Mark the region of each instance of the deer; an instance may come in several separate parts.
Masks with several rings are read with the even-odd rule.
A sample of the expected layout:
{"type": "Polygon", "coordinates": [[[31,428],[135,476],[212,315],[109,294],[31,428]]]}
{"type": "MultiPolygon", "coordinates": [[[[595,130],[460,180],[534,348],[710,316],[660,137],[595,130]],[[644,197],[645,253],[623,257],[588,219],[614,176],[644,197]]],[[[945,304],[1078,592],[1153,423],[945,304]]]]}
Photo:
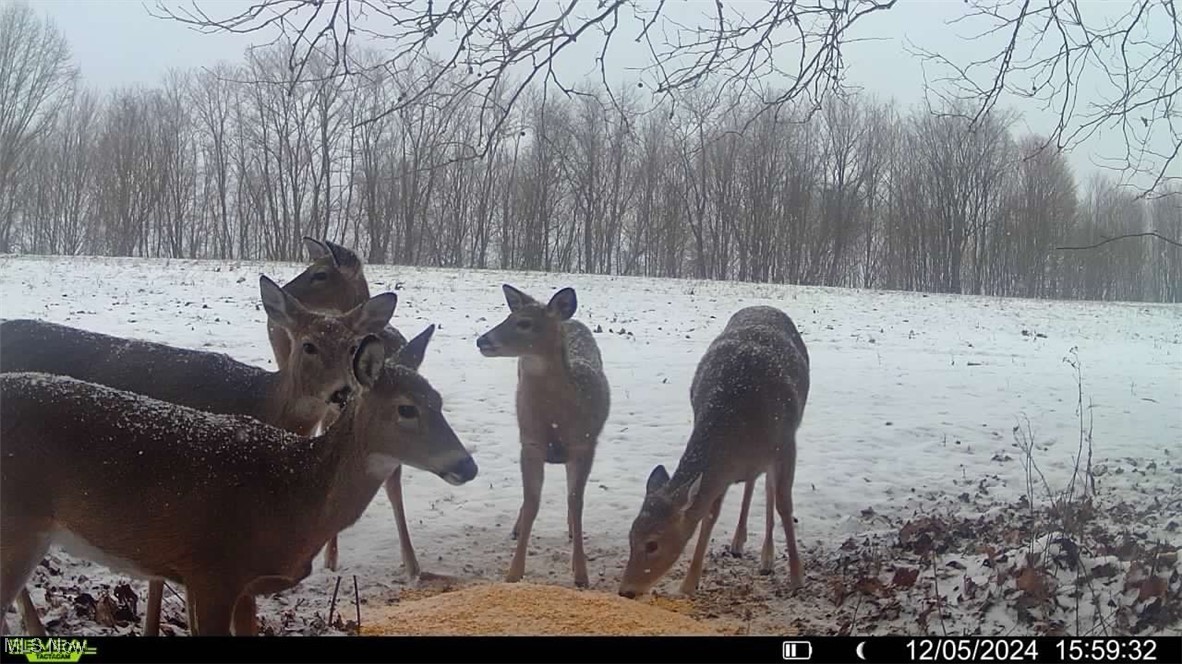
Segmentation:
{"type": "Polygon", "coordinates": [[[804,580],[794,527],[792,493],[796,461],[796,434],[802,420],[809,389],[809,357],[805,344],[789,315],[770,306],[754,306],[738,310],[708,348],[698,364],[690,389],[694,424],[684,452],[671,478],[663,465],[655,466],[647,479],[643,503],[629,530],[629,556],[617,592],[628,599],[648,592],[677,561],[697,528],[699,536],[687,574],[679,587],[682,595],[692,595],[698,589],[711,533],[727,490],[733,484],[746,482],[745,501],[749,499],[753,482],[766,472],[767,514],[760,572],[773,572],[775,512],[780,515],[787,541],[791,588],[799,588],[804,580]]]}
{"type": "MultiPolygon", "coordinates": [[[[227,355],[180,348],[141,340],[127,339],[38,320],[17,319],[0,322],[0,372],[36,372],[65,375],[217,414],[244,415],[306,437],[322,422],[331,422],[350,393],[350,348],[358,338],[384,329],[396,306],[398,297],[390,292],[371,298],[340,317],[312,312],[263,274],[259,280],[262,303],[269,321],[288,338],[289,357],[275,373],[237,361],[227,355]]],[[[164,581],[150,580],[144,634],[150,636],[158,634],[164,581]]],[[[20,598],[27,629],[34,635],[44,635],[44,628],[35,612],[26,611],[33,604],[26,588],[20,598]]]]}
{"type": "MultiPolygon", "coordinates": [[[[312,262],[303,272],[283,286],[284,290],[310,308],[317,311],[342,313],[348,311],[369,298],[369,290],[361,261],[357,254],[347,248],[326,240],[322,241],[306,236],[302,238],[312,262]]],[[[388,498],[393,508],[403,564],[408,578],[413,581],[420,577],[421,571],[409,534],[402,489],[402,467],[393,469],[384,486],[388,498]]],[[[268,320],[268,334],[278,366],[282,367],[289,353],[287,336],[276,326],[268,320]]],[[[387,326],[379,335],[385,346],[389,357],[393,356],[406,342],[404,336],[392,326],[387,326]]],[[[325,567],[334,571],[338,568],[339,556],[338,537],[332,537],[327,544],[324,557],[325,567]]]]}
{"type": "Polygon", "coordinates": [[[294,587],[312,572],[312,562],[329,537],[356,523],[387,476],[390,464],[405,464],[433,473],[454,486],[474,480],[479,469],[442,414],[442,398],[417,371],[435,326],[428,326],[387,365],[382,342],[374,335],[364,336],[352,356],[350,380],[356,393],[327,432],[309,439],[245,416],[214,414],[65,376],[28,372],[0,374],[0,505],[0,540],[0,607],[9,607],[50,545],[59,544],[72,553],[136,575],[182,583],[187,591],[193,635],[228,635],[248,603],[241,600],[294,587]]]}
{"type": "MultiPolygon", "coordinates": [[[[360,258],[351,250],[326,240],[321,241],[304,235],[302,240],[312,260],[305,270],[284,285],[283,290],[297,299],[305,307],[315,312],[342,314],[369,300],[370,293],[360,258]]],[[[290,355],[291,338],[276,321],[267,320],[267,332],[277,365],[282,371],[290,355]]],[[[405,337],[394,327],[388,325],[378,333],[385,345],[390,358],[406,343],[405,337]]]]}
{"type": "Polygon", "coordinates": [[[524,577],[527,549],[534,521],[538,513],[546,463],[565,465],[567,478],[568,536],[573,543],[572,568],[576,587],[589,586],[583,539],[582,516],[585,491],[598,439],[610,411],[610,387],[605,374],[600,351],[589,327],[572,319],[579,303],[574,288],[562,288],[544,305],[507,283],[502,288],[510,313],[503,321],[477,339],[477,348],[486,357],[518,357],[518,381],[516,393],[516,410],[521,448],[520,459],[524,499],[511,535],[517,544],[505,581],[518,582],[524,577]]]}

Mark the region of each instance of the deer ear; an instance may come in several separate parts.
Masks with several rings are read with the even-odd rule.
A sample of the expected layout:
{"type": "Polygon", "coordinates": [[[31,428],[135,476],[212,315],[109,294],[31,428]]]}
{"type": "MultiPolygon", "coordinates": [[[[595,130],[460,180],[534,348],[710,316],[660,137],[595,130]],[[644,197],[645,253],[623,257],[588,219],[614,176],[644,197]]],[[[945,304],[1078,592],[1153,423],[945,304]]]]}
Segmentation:
{"type": "Polygon", "coordinates": [[[560,290],[553,296],[547,306],[548,310],[555,314],[562,320],[570,319],[574,314],[577,308],[577,298],[574,289],[568,287],[560,290]]]}
{"type": "Polygon", "coordinates": [[[681,509],[683,514],[687,512],[694,503],[700,491],[703,479],[703,475],[700,473],[687,490],[681,509]]]}
{"type": "Polygon", "coordinates": [[[511,311],[515,312],[533,300],[532,298],[521,291],[508,284],[503,284],[502,288],[508,305],[511,311]]]}
{"type": "Polygon", "coordinates": [[[651,472],[646,485],[646,494],[651,494],[657,492],[668,483],[669,479],[668,473],[663,465],[658,465],[651,472]]]}
{"type": "Polygon", "coordinates": [[[417,371],[424,359],[427,346],[435,330],[436,325],[432,324],[427,327],[424,331],[406,343],[398,353],[395,362],[399,365],[407,367],[413,370],[417,371]]]}
{"type": "Polygon", "coordinates": [[[386,292],[373,297],[364,303],[356,307],[346,315],[353,322],[353,326],[357,331],[374,334],[379,333],[389,322],[397,305],[397,294],[390,292],[386,292]]]}
{"type": "Polygon", "coordinates": [[[315,261],[330,253],[329,249],[321,242],[309,236],[304,236],[302,239],[305,247],[309,254],[311,260],[315,261]]]}
{"type": "Polygon", "coordinates": [[[385,351],[382,343],[376,335],[370,334],[363,338],[354,354],[353,361],[353,373],[358,383],[367,388],[372,388],[380,377],[382,369],[384,365],[385,351]]]}
{"type": "Polygon", "coordinates": [[[324,244],[333,257],[334,262],[339,268],[356,272],[361,269],[361,262],[356,253],[342,246],[326,240],[324,244]]]}
{"type": "Polygon", "coordinates": [[[308,313],[306,308],[295,298],[281,288],[272,280],[264,275],[260,275],[260,292],[263,306],[270,320],[282,327],[289,330],[295,325],[300,317],[308,313]]]}

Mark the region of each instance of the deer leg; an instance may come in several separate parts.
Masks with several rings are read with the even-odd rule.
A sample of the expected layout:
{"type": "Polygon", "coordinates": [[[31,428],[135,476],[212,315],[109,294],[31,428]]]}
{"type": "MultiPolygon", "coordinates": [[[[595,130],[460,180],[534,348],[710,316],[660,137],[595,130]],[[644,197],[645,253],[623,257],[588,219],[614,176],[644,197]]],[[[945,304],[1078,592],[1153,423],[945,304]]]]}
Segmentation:
{"type": "Polygon", "coordinates": [[[191,593],[186,589],[185,593],[186,615],[188,620],[188,624],[190,636],[194,636],[199,634],[197,623],[197,612],[191,593]]]}
{"type": "Polygon", "coordinates": [[[402,560],[409,579],[414,580],[420,576],[420,569],[410,537],[405,514],[401,480],[402,472],[402,466],[398,466],[385,482],[385,490],[393,508],[396,525],[398,531],[402,560]]]}
{"type": "Polygon", "coordinates": [[[244,594],[240,596],[233,609],[232,622],[233,635],[238,636],[258,636],[257,609],[256,601],[253,595],[244,594]]]}
{"type": "Polygon", "coordinates": [[[164,584],[164,580],[153,579],[149,581],[147,598],[145,612],[145,620],[143,636],[158,636],[161,616],[164,584]]]}
{"type": "Polygon", "coordinates": [[[325,549],[324,562],[325,568],[335,572],[338,566],[338,558],[339,554],[338,539],[335,534],[328,542],[325,549]]]}
{"type": "Polygon", "coordinates": [[[25,631],[28,635],[36,637],[43,637],[48,635],[39,616],[35,605],[32,600],[29,592],[27,586],[23,586],[18,600],[19,604],[19,609],[24,626],[25,631]]]}
{"type": "Polygon", "coordinates": [[[218,586],[212,586],[208,584],[186,583],[187,597],[195,619],[191,618],[191,635],[210,636],[231,636],[231,626],[234,609],[237,599],[237,593],[218,586]]]}
{"type": "Polygon", "coordinates": [[[755,483],[755,479],[751,479],[745,484],[738,524],[729,550],[730,554],[735,557],[741,557],[747,537],[747,522],[755,483]]]}
{"type": "MultiPolygon", "coordinates": [[[[48,524],[43,524],[24,519],[9,517],[0,521],[0,536],[5,545],[0,551],[0,610],[4,615],[22,593],[27,597],[26,585],[38,563],[49,548],[49,538],[42,534],[48,532],[48,524]]],[[[25,628],[32,634],[37,629],[44,635],[44,629],[35,610],[22,616],[26,622],[25,628]]]]}
{"type": "Polygon", "coordinates": [[[765,476],[766,502],[765,525],[765,536],[761,553],[759,573],[764,575],[773,573],[775,555],[774,544],[775,514],[775,475],[774,468],[769,468],[765,476]]]}
{"type": "Polygon", "coordinates": [[[780,459],[776,472],[776,506],[784,528],[789,556],[791,589],[799,588],[803,582],[802,567],[797,547],[794,524],[792,494],[796,456],[794,436],[786,446],[784,456],[780,459]]]}
{"type": "Polygon", "coordinates": [[[680,592],[684,595],[692,595],[698,588],[703,567],[705,554],[708,548],[711,531],[719,515],[725,491],[714,503],[699,525],[699,538],[693,556],[689,570],[680,587],[680,592]]]}
{"type": "Polygon", "coordinates": [[[527,446],[523,446],[521,456],[524,501],[518,517],[518,535],[516,549],[506,579],[507,583],[520,581],[524,574],[528,544],[533,524],[538,512],[544,477],[544,448],[540,455],[527,446]]]}
{"type": "Polygon", "coordinates": [[[566,465],[568,497],[568,532],[573,540],[572,567],[576,587],[584,588],[589,585],[583,537],[582,519],[585,491],[593,459],[593,449],[584,454],[572,455],[566,465]]]}

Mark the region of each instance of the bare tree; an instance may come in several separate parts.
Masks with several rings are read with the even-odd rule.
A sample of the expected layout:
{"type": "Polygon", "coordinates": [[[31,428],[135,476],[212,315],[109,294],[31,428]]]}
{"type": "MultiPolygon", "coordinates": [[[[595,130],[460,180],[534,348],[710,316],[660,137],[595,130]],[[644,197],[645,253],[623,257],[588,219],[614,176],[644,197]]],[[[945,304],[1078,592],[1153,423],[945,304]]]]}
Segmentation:
{"type": "Polygon", "coordinates": [[[258,0],[244,9],[224,12],[213,2],[209,12],[198,3],[158,0],[155,15],[184,23],[207,32],[262,33],[287,44],[288,68],[301,75],[312,53],[331,54],[335,73],[346,75],[366,71],[367,65],[351,56],[357,37],[386,46],[386,56],[378,66],[395,71],[419,71],[385,113],[438,96],[467,95],[481,101],[471,154],[484,154],[491,138],[503,126],[513,105],[535,81],[544,81],[568,92],[581,92],[580,86],[563,78],[554,65],[564,58],[593,57],[607,88],[607,65],[614,43],[627,39],[643,45],[649,56],[638,71],[656,95],[672,96],[698,87],[713,76],[726,88],[756,90],[763,79],[789,83],[767,101],[772,106],[803,96],[818,99],[842,85],[842,50],[852,27],[874,13],[891,8],[897,0],[776,0],[757,11],[728,8],[721,3],[687,10],[688,16],[677,15],[664,1],[610,0],[589,5],[572,0],[561,3],[519,3],[506,0],[465,0],[443,4],[398,0],[340,0],[332,4],[299,0],[258,0]],[[427,60],[444,66],[432,69],[417,68],[427,60]],[[463,77],[445,78],[449,70],[465,72],[463,77]],[[507,100],[490,93],[507,88],[507,100]]]}
{"type": "Polygon", "coordinates": [[[16,173],[24,166],[34,142],[52,126],[56,114],[68,97],[68,92],[76,77],[67,42],[51,21],[39,19],[29,5],[23,2],[11,2],[0,8],[0,252],[9,252],[12,228],[16,218],[16,173]]]}
{"type": "Polygon", "coordinates": [[[1075,146],[1100,132],[1114,132],[1124,136],[1124,154],[1107,155],[1106,165],[1127,175],[1148,175],[1148,184],[1140,187],[1141,196],[1168,191],[1163,185],[1180,179],[1176,166],[1182,145],[1182,117],[1176,103],[1182,87],[1182,19],[1174,0],[1135,0],[1123,3],[1098,3],[1075,0],[965,0],[963,14],[953,21],[952,28],[963,28],[967,39],[986,48],[987,54],[977,59],[916,48],[923,58],[938,66],[932,92],[947,101],[967,102],[974,122],[986,117],[1005,95],[1034,100],[1053,112],[1056,122],[1043,144],[1061,150],[1075,146]]]}

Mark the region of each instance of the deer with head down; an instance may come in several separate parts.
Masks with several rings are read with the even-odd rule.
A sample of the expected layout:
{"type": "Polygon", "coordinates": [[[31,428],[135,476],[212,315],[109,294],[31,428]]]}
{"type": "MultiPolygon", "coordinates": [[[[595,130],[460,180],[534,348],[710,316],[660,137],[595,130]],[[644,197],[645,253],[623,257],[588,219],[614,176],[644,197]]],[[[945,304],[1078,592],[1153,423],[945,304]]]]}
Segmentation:
{"type": "Polygon", "coordinates": [[[506,580],[513,583],[523,578],[529,538],[539,507],[546,463],[566,465],[568,497],[568,536],[573,540],[572,567],[576,586],[587,587],[588,579],[583,539],[582,518],[585,490],[599,436],[609,414],[610,392],[597,343],[588,327],[571,319],[578,305],[574,289],[562,288],[544,305],[507,283],[502,288],[511,313],[504,321],[477,339],[478,350],[487,357],[518,357],[516,408],[520,437],[524,501],[512,533],[518,542],[506,580]]]}
{"type": "Polygon", "coordinates": [[[357,521],[386,477],[391,463],[404,463],[436,474],[452,484],[464,484],[477,476],[478,468],[443,417],[441,397],[417,371],[434,326],[407,344],[394,362],[386,365],[382,343],[373,335],[363,338],[351,359],[355,392],[332,427],[320,436],[305,438],[242,416],[218,415],[67,377],[36,373],[0,374],[0,506],[0,607],[9,607],[51,544],[62,544],[66,550],[137,575],[183,583],[188,594],[192,634],[227,634],[253,604],[242,600],[291,588],[311,573],[313,560],[328,538],[357,521]]]}
{"type": "MultiPolygon", "coordinates": [[[[262,302],[270,324],[285,337],[288,356],[275,373],[237,361],[224,354],[185,349],[152,342],[117,337],[38,320],[11,320],[0,323],[0,372],[37,372],[62,375],[218,414],[247,416],[302,436],[311,435],[319,424],[334,420],[351,391],[350,371],[351,351],[362,337],[383,330],[397,305],[397,296],[389,292],[369,299],[341,315],[312,312],[265,276],[259,277],[262,302]]],[[[144,634],[158,634],[163,581],[150,581],[144,634]]],[[[21,602],[27,629],[34,634],[44,634],[44,628],[35,612],[26,611],[33,604],[24,589],[21,602]]],[[[244,622],[241,630],[252,629],[244,622]]]]}
{"type": "Polygon", "coordinates": [[[759,306],[745,308],[734,314],[721,334],[713,341],[698,365],[690,390],[695,423],[686,448],[672,477],[659,464],[648,477],[645,499],[629,533],[630,553],[618,592],[631,598],[649,591],[679,558],[696,529],[699,535],[689,570],[681,585],[681,593],[692,594],[698,587],[711,532],[727,489],[734,483],[746,483],[745,501],[750,495],[750,485],[765,472],[768,500],[766,531],[760,570],[770,574],[774,560],[774,504],[786,534],[791,584],[798,588],[804,578],[796,544],[792,497],[796,457],[796,432],[801,422],[809,391],[809,357],[804,343],[791,319],[777,308],[759,306]]]}

